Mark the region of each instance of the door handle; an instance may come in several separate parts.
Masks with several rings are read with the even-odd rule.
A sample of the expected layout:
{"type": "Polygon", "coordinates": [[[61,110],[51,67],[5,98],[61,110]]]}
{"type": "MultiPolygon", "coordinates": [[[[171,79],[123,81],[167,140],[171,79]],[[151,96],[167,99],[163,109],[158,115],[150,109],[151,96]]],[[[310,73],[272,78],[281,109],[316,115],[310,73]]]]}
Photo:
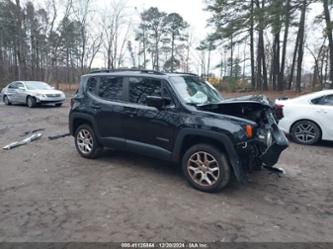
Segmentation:
{"type": "Polygon", "coordinates": [[[92,105],[92,108],[95,109],[101,109],[101,106],[97,105],[92,105]]]}

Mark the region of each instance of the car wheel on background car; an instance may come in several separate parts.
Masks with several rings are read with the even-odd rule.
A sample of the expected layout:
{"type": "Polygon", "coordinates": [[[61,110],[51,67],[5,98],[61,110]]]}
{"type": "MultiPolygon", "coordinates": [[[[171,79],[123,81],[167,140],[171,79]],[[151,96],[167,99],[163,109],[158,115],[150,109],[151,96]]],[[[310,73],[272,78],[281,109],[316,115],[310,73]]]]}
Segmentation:
{"type": "Polygon", "coordinates": [[[29,108],[32,108],[36,106],[36,99],[34,97],[30,96],[28,96],[27,99],[26,103],[29,108]]]}
{"type": "Polygon", "coordinates": [[[93,130],[89,125],[85,124],[80,126],[79,126],[75,133],[75,145],[77,150],[81,156],[85,158],[92,159],[97,158],[101,152],[103,148],[100,146],[96,138],[95,134],[93,130]]]}
{"type": "Polygon", "coordinates": [[[57,107],[61,107],[62,105],[62,103],[58,103],[54,105],[57,107]]]}
{"type": "Polygon", "coordinates": [[[318,142],[321,138],[321,131],[317,124],[311,121],[307,120],[301,120],[303,121],[299,121],[293,125],[291,131],[291,135],[293,139],[296,143],[308,145],[312,145],[318,142]]]}
{"type": "Polygon", "coordinates": [[[183,158],[182,162],[182,166],[183,172],[186,178],[193,187],[202,191],[207,192],[216,192],[222,189],[229,183],[230,179],[231,172],[229,164],[225,154],[216,148],[210,145],[204,144],[198,144],[188,149],[183,158]]]}
{"type": "Polygon", "coordinates": [[[8,96],[5,95],[3,98],[3,102],[7,105],[11,105],[11,101],[10,103],[8,96]]]}

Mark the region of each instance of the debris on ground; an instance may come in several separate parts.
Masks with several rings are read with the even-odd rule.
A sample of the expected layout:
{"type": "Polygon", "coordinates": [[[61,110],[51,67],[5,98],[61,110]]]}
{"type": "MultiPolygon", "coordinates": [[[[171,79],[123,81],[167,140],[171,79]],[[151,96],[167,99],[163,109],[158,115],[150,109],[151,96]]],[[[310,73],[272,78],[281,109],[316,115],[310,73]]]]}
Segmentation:
{"type": "Polygon", "coordinates": [[[42,133],[35,133],[30,136],[20,141],[17,141],[7,145],[4,147],[2,148],[5,150],[9,150],[20,146],[25,145],[41,138],[42,137],[42,133]]]}
{"type": "Polygon", "coordinates": [[[70,133],[66,133],[64,134],[52,136],[49,136],[48,138],[49,140],[53,140],[66,137],[72,135],[70,133]]]}
{"type": "Polygon", "coordinates": [[[270,167],[264,166],[264,168],[270,172],[270,173],[278,175],[280,177],[282,176],[280,175],[286,174],[285,170],[282,168],[274,167],[270,167]]]}
{"type": "Polygon", "coordinates": [[[43,128],[38,128],[40,129],[36,129],[31,131],[27,131],[20,135],[20,137],[22,137],[35,133],[46,130],[43,128]]]}

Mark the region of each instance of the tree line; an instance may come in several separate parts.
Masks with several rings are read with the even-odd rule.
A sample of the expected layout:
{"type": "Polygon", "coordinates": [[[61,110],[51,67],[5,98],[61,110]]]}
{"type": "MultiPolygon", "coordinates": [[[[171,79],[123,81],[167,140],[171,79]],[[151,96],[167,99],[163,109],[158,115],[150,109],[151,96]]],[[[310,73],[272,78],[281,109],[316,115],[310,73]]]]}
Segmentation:
{"type": "Polygon", "coordinates": [[[313,89],[322,89],[326,83],[333,89],[333,44],[331,12],[332,1],[328,0],[207,0],[207,11],[211,12],[211,17],[208,22],[215,30],[204,40],[211,46],[206,47],[208,51],[212,47],[223,46],[229,55],[224,67],[228,69],[227,75],[232,79],[238,77],[235,71],[235,67],[241,59],[235,56],[235,47],[242,43],[247,48],[243,60],[250,60],[251,89],[266,90],[271,89],[280,91],[294,89],[300,92],[303,85],[302,77],[304,73],[303,67],[305,50],[309,52],[315,62],[311,81],[313,89]],[[314,21],[313,25],[325,26],[322,33],[323,42],[313,49],[306,42],[306,22],[310,7],[312,4],[320,5],[323,11],[314,21]],[[289,47],[293,47],[293,54],[288,53],[289,47]]]}
{"type": "Polygon", "coordinates": [[[93,69],[93,65],[99,55],[106,68],[115,69],[124,67],[135,68],[150,68],[156,70],[173,71],[180,68],[185,71],[189,71],[189,57],[190,37],[186,31],[189,25],[178,13],[167,13],[153,7],[138,13],[140,17],[140,23],[133,26],[133,21],[129,16],[125,2],[121,0],[114,0],[103,10],[96,11],[93,0],[69,0],[62,6],[55,0],[49,0],[46,8],[37,8],[32,1],[27,1],[24,5],[18,0],[0,0],[0,83],[4,84],[14,80],[43,80],[49,82],[78,82],[80,75],[88,72],[93,69]]]}
{"type": "MultiPolygon", "coordinates": [[[[93,0],[67,0],[61,5],[55,0],[48,0],[43,8],[32,1],[8,0],[0,0],[0,85],[15,80],[41,80],[49,82],[78,82],[81,75],[94,69],[94,65],[98,64],[110,69],[129,68],[150,69],[169,72],[178,71],[198,73],[197,67],[202,75],[208,77],[219,70],[218,77],[228,83],[247,82],[252,90],[293,90],[300,91],[304,85],[304,54],[311,56],[314,63],[310,81],[313,89],[321,89],[328,83],[333,82],[333,38],[331,14],[332,0],[206,0],[206,11],[211,14],[208,23],[212,31],[206,38],[199,42],[194,41],[188,24],[179,13],[167,13],[154,7],[143,10],[129,11],[125,0],[113,0],[101,9],[93,0]],[[307,43],[306,23],[312,4],[320,5],[323,11],[315,19],[313,25],[323,26],[320,43],[307,43]],[[218,65],[213,64],[218,60],[218,65]]],[[[333,88],[333,84],[327,85],[333,88]]]]}

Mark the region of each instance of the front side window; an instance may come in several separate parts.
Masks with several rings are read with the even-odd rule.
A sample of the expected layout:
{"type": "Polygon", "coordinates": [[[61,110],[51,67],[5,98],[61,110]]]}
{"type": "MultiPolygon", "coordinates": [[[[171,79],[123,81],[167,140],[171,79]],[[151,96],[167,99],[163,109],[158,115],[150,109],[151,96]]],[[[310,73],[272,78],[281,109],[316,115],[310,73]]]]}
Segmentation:
{"type": "Polygon", "coordinates": [[[24,83],[19,82],[16,84],[17,88],[25,88],[23,84],[24,83]]]}
{"type": "Polygon", "coordinates": [[[198,105],[215,104],[219,103],[224,100],[222,97],[214,87],[203,81],[199,77],[193,76],[173,76],[172,79],[174,83],[176,90],[185,103],[189,104],[198,105]]]}
{"type": "Polygon", "coordinates": [[[122,101],[123,91],[123,78],[119,77],[102,76],[100,79],[98,91],[98,96],[104,99],[111,101],[122,101]]]}
{"type": "Polygon", "coordinates": [[[146,98],[149,96],[157,96],[161,97],[162,95],[162,86],[161,81],[154,79],[150,78],[138,77],[130,77],[129,80],[129,101],[132,103],[146,105],[146,98]]]}

